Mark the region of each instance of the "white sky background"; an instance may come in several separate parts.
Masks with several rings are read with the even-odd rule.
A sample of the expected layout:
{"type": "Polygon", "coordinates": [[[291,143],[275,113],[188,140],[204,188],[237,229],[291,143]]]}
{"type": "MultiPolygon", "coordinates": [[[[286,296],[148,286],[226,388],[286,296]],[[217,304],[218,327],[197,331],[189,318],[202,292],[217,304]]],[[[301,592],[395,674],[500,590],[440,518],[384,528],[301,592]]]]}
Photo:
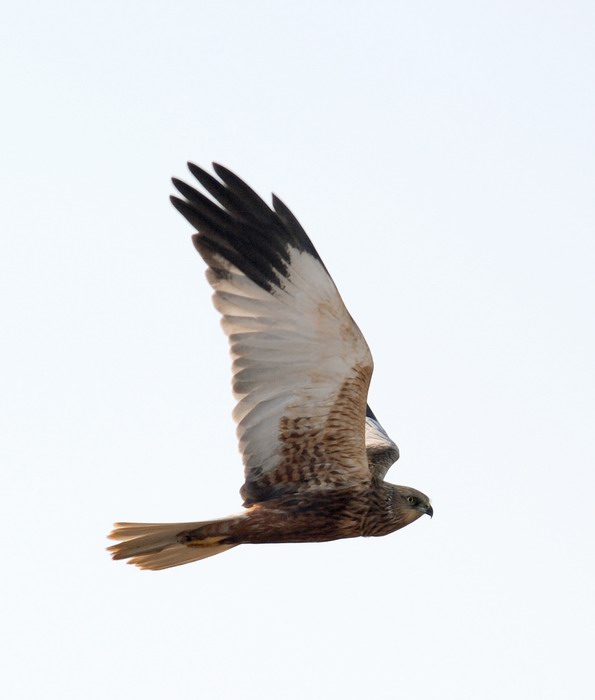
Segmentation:
{"type": "Polygon", "coordinates": [[[593,491],[595,484],[595,7],[592,2],[303,2],[56,2],[18,2],[2,12],[1,270],[0,274],[2,399],[0,512],[3,550],[0,696],[8,698],[442,698],[471,699],[588,697],[595,690],[592,671],[595,630],[593,491]],[[227,349],[187,224],[168,203],[171,174],[188,180],[187,159],[206,165],[215,159],[233,169],[268,200],[272,189],[287,202],[311,236],[373,350],[376,366],[369,402],[403,454],[388,479],[418,487],[432,497],[436,514],[386,538],[311,545],[244,547],[207,561],[155,574],[111,561],[103,548],[113,520],[183,521],[219,516],[238,510],[242,468],[235,442],[227,349]]]}

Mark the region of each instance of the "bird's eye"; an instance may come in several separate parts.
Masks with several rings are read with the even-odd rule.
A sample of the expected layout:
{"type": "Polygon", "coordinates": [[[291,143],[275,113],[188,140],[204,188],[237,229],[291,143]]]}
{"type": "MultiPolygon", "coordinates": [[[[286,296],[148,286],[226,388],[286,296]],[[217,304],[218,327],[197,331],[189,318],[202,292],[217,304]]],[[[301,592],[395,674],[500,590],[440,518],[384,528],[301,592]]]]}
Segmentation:
{"type": "Polygon", "coordinates": [[[418,501],[414,496],[410,496],[406,498],[408,502],[413,505],[416,505],[418,501]]]}

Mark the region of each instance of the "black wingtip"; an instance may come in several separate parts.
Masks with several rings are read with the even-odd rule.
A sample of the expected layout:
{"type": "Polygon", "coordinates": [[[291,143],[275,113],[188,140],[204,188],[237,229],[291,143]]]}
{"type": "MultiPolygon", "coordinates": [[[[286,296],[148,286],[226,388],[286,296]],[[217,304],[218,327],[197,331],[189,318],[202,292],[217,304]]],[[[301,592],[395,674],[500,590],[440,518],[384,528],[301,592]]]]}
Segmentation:
{"type": "Polygon", "coordinates": [[[170,201],[172,204],[182,216],[194,226],[195,225],[192,220],[194,217],[194,212],[191,206],[185,201],[174,195],[170,195],[170,201]]]}
{"type": "Polygon", "coordinates": [[[221,181],[229,187],[239,188],[241,190],[250,190],[250,188],[232,171],[228,168],[214,161],[212,165],[214,171],[221,181]]]}
{"type": "Polygon", "coordinates": [[[188,160],[187,166],[192,175],[200,181],[204,175],[208,175],[208,173],[204,170],[195,164],[188,160]]]}
{"type": "Polygon", "coordinates": [[[188,187],[184,182],[179,179],[175,177],[172,177],[171,180],[174,187],[182,194],[184,194],[183,190],[188,187]]]}
{"type": "Polygon", "coordinates": [[[247,185],[233,172],[224,166],[216,162],[212,162],[212,166],[215,173],[226,186],[238,186],[242,189],[249,189],[247,185]]]}
{"type": "Polygon", "coordinates": [[[378,420],[372,410],[368,404],[366,407],[366,417],[368,417],[377,422],[378,422],[378,420]]]}
{"type": "Polygon", "coordinates": [[[273,195],[274,211],[240,178],[220,163],[212,162],[213,175],[189,160],[186,165],[191,174],[204,189],[204,193],[175,177],[171,180],[178,196],[170,196],[171,203],[196,231],[200,231],[198,250],[211,268],[218,269],[218,259],[222,258],[237,268],[253,281],[267,291],[280,286],[282,279],[288,275],[288,265],[291,258],[290,248],[310,254],[324,266],[307,235],[295,217],[277,196],[273,195]]]}

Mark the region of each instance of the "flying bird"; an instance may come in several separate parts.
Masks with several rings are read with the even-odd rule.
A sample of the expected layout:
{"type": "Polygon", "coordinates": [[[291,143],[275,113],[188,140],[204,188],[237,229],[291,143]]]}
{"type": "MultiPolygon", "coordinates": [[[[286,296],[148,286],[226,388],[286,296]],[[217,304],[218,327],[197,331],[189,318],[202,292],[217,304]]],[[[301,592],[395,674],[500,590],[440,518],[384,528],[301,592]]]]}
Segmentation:
{"type": "Polygon", "coordinates": [[[173,184],[184,199],[171,196],[173,205],[197,231],[191,239],[207,266],[206,275],[230,345],[238,441],[244,464],[243,511],[218,520],[180,523],[117,523],[109,537],[119,542],[109,548],[114,559],[124,559],[141,568],[159,570],[210,557],[241,544],[330,541],[343,538],[386,535],[412,523],[424,514],[434,515],[428,496],[413,488],[389,484],[383,479],[400,454],[366,402],[373,366],[372,356],[364,337],[347,310],[327,270],[307,234],[284,203],[273,194],[271,209],[256,193],[227,168],[213,163],[218,179],[190,162],[187,167],[211,198],[174,177],[173,184]]]}

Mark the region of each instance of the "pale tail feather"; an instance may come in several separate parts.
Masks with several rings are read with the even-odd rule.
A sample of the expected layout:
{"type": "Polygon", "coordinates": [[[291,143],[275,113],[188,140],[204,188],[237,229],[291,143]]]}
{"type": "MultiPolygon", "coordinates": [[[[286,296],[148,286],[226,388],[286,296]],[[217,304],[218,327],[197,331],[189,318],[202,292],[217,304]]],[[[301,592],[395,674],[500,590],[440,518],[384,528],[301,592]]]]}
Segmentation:
{"type": "Polygon", "coordinates": [[[115,528],[109,535],[110,539],[119,540],[118,543],[108,548],[114,559],[129,559],[128,563],[143,569],[158,570],[185,564],[212,556],[228,550],[237,545],[219,544],[222,537],[208,537],[203,541],[197,540],[189,544],[178,542],[178,534],[186,530],[193,530],[207,523],[201,522],[189,523],[116,523],[115,528]]]}

